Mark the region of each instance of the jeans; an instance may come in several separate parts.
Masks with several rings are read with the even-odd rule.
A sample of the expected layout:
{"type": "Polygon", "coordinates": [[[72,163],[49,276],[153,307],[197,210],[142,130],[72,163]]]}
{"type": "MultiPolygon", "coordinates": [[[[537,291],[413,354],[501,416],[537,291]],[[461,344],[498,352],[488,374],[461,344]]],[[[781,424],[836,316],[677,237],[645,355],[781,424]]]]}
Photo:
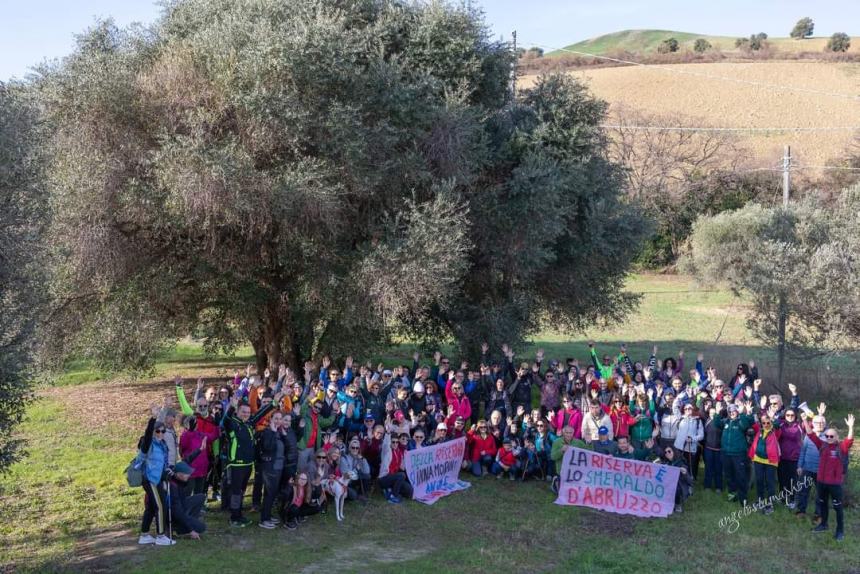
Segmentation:
{"type": "Polygon", "coordinates": [[[777,471],[777,467],[773,465],[757,462],[753,463],[755,473],[757,493],[759,500],[767,500],[768,504],[772,504],[772,497],[776,495],[777,471]]]}
{"type": "Polygon", "coordinates": [[[228,470],[230,499],[229,505],[231,516],[231,520],[235,521],[242,519],[242,510],[244,494],[251,475],[252,466],[231,466],[228,470]]]}
{"type": "Polygon", "coordinates": [[[738,501],[742,504],[746,502],[749,483],[749,478],[747,468],[748,460],[745,453],[733,454],[728,454],[722,453],[722,459],[723,465],[726,471],[727,484],[729,491],[736,494],[738,501]]]}
{"type": "Polygon", "coordinates": [[[264,470],[260,473],[262,478],[261,483],[263,491],[262,496],[261,514],[260,518],[261,522],[270,520],[272,516],[272,510],[275,500],[280,488],[280,483],[283,470],[264,470]]]}
{"type": "Polygon", "coordinates": [[[842,505],[842,498],[843,496],[842,485],[836,485],[824,484],[819,482],[816,487],[818,492],[818,502],[820,506],[821,516],[821,525],[827,526],[829,517],[828,498],[832,500],[833,509],[836,513],[837,521],[836,533],[844,533],[844,513],[842,505]]]}
{"type": "MultiPolygon", "coordinates": [[[[797,493],[797,505],[796,509],[798,513],[805,513],[806,511],[811,490],[813,485],[817,484],[817,472],[812,472],[805,469],[799,483],[799,489],[797,493]]],[[[821,515],[820,507],[818,503],[817,490],[814,498],[815,514],[819,516],[821,515]]]]}
{"type": "Polygon", "coordinates": [[[723,471],[721,451],[705,448],[704,451],[704,463],[705,467],[704,488],[713,488],[719,491],[723,491],[723,471]]]}
{"type": "Polygon", "coordinates": [[[790,503],[795,502],[796,497],[795,488],[797,484],[797,461],[785,460],[780,460],[778,468],[778,479],[780,490],[786,493],[786,503],[790,503]]]}
{"type": "Polygon", "coordinates": [[[520,464],[518,462],[513,464],[510,469],[506,471],[498,461],[493,463],[493,464],[490,470],[492,474],[497,476],[507,471],[511,477],[516,477],[517,474],[520,468],[520,464]]]}
{"type": "Polygon", "coordinates": [[[381,488],[390,490],[391,494],[403,498],[411,498],[413,493],[413,489],[404,472],[396,472],[398,473],[389,474],[378,479],[378,483],[381,488]]]}
{"type": "Polygon", "coordinates": [[[481,455],[479,460],[471,462],[471,471],[473,475],[478,477],[482,476],[483,472],[483,467],[491,467],[493,463],[493,457],[489,455],[481,455]]]}

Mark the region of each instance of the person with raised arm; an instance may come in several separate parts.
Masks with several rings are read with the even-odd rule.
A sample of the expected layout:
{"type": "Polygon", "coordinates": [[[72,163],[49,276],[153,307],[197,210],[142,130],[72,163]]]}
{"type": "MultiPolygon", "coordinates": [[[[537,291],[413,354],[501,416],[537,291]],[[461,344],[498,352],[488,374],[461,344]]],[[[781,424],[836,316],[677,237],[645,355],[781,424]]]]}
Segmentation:
{"type": "Polygon", "coordinates": [[[748,462],[746,432],[755,423],[752,414],[752,404],[749,400],[744,403],[744,412],[741,413],[737,405],[730,403],[727,409],[729,419],[723,419],[718,412],[714,414],[713,423],[718,429],[722,431],[721,440],[722,462],[726,475],[729,493],[728,497],[729,501],[738,500],[742,506],[747,500],[748,484],[749,480],[747,470],[748,462]]]}
{"type": "Polygon", "coordinates": [[[817,533],[829,531],[828,522],[829,515],[828,498],[832,501],[837,520],[835,539],[841,542],[844,538],[844,513],[843,504],[844,462],[853,443],[854,425],[855,419],[853,414],[849,414],[845,420],[847,428],[847,437],[839,443],[839,435],[835,428],[830,428],[825,431],[823,441],[816,433],[811,422],[807,420],[806,427],[807,437],[819,448],[819,461],[817,489],[821,515],[821,523],[812,530],[817,533]]]}

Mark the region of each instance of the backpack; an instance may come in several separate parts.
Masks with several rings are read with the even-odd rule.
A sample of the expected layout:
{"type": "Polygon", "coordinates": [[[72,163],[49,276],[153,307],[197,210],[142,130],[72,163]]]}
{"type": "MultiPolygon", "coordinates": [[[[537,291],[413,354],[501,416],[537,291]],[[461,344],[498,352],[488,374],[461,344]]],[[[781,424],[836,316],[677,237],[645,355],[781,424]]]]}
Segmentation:
{"type": "Polygon", "coordinates": [[[143,467],[147,457],[139,450],[138,453],[130,462],[125,471],[127,482],[130,487],[141,487],[143,483],[143,467]]]}

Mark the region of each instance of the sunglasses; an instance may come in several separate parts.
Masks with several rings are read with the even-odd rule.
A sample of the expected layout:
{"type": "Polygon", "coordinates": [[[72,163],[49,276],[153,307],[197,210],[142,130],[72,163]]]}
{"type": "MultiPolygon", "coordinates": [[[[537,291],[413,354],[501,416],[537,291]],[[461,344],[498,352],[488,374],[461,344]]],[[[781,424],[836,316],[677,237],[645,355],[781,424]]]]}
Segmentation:
{"type": "Polygon", "coordinates": [[[324,456],[317,456],[316,459],[319,460],[324,460],[328,457],[324,456]]]}
{"type": "Polygon", "coordinates": [[[825,435],[825,438],[830,439],[835,439],[837,438],[836,435],[825,435]]]}
{"type": "Polygon", "coordinates": [[[351,447],[350,448],[351,451],[355,451],[359,450],[359,447],[355,446],[351,447]]]}
{"type": "Polygon", "coordinates": [[[165,429],[156,429],[158,430],[154,430],[154,434],[161,434],[165,432],[165,429]]]}
{"type": "Polygon", "coordinates": [[[417,440],[421,440],[425,438],[424,435],[416,435],[413,437],[417,440]]]}

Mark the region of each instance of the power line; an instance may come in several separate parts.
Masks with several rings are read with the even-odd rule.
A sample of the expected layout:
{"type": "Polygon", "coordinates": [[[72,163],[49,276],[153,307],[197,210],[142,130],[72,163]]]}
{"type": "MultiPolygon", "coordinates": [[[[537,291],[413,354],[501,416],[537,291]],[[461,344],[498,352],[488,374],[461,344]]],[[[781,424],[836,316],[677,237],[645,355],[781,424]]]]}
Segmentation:
{"type": "Polygon", "coordinates": [[[628,65],[640,66],[662,71],[730,82],[759,87],[834,97],[856,101],[860,101],[860,96],[836,92],[831,92],[796,86],[791,86],[717,75],[689,70],[672,68],[667,66],[649,64],[605,56],[598,55],[566,48],[556,48],[527,42],[523,43],[548,50],[565,52],[628,65]]]}
{"type": "Polygon", "coordinates": [[[803,165],[801,166],[792,166],[792,170],[812,169],[829,170],[859,171],[860,171],[860,167],[848,167],[838,166],[816,165],[803,165]]]}
{"type": "Polygon", "coordinates": [[[600,124],[600,127],[608,129],[621,129],[651,131],[670,131],[693,132],[799,132],[856,131],[860,130],[860,126],[807,127],[710,127],[676,126],[636,125],[614,124],[600,124]]]}

